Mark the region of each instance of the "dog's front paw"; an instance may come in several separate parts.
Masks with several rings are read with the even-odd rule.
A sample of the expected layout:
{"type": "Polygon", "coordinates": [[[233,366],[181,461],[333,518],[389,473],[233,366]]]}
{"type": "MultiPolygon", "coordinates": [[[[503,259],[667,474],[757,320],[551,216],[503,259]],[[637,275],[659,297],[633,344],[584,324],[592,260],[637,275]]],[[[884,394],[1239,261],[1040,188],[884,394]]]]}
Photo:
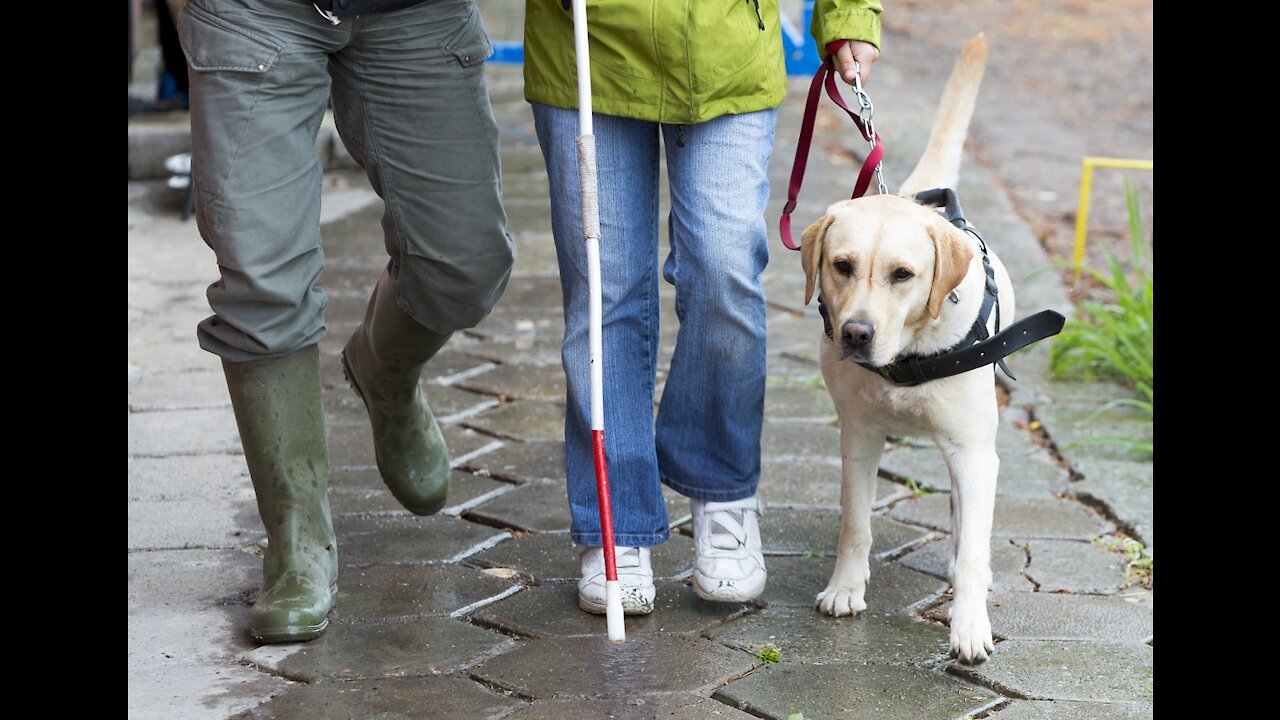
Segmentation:
{"type": "Polygon", "coordinates": [[[865,584],[855,587],[839,587],[829,586],[817,596],[815,604],[818,609],[825,614],[836,617],[855,615],[866,609],[866,604],[864,600],[865,584]]]}
{"type": "Polygon", "coordinates": [[[950,654],[962,663],[970,665],[975,665],[986,661],[994,649],[990,623],[984,602],[978,609],[962,610],[953,605],[950,623],[950,654]]]}

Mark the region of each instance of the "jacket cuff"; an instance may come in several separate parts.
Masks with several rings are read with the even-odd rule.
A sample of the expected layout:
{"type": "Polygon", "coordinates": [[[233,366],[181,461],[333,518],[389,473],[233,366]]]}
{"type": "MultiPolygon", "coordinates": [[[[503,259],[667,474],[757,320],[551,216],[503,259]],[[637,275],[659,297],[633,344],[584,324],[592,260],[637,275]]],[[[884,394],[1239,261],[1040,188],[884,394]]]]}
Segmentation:
{"type": "Polygon", "coordinates": [[[865,41],[880,48],[881,27],[880,12],[869,8],[839,10],[828,12],[820,17],[815,14],[811,31],[818,45],[820,59],[824,60],[827,56],[826,45],[833,41],[843,39],[865,41]]]}

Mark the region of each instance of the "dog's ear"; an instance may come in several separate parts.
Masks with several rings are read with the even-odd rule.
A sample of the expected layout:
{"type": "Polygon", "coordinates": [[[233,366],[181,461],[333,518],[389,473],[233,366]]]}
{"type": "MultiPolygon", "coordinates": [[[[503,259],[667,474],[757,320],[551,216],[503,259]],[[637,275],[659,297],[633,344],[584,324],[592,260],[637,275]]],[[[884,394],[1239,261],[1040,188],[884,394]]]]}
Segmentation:
{"type": "Polygon", "coordinates": [[[938,319],[944,300],[962,282],[966,275],[973,256],[973,250],[964,233],[942,219],[928,226],[928,231],[933,241],[935,252],[935,264],[932,283],[927,303],[929,315],[934,319],[938,319]]]}
{"type": "Polygon", "coordinates": [[[823,252],[824,241],[827,230],[835,218],[831,215],[825,215],[806,229],[802,235],[802,263],[806,276],[806,287],[804,295],[804,304],[808,304],[812,298],[820,270],[823,252]]]}

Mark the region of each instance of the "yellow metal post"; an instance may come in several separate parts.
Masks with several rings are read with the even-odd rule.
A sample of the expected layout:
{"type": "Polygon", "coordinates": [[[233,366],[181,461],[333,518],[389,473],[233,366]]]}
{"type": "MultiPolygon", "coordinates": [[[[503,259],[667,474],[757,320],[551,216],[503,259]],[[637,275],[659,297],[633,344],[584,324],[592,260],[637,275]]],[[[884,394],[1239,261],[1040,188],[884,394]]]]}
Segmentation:
{"type": "Polygon", "coordinates": [[[1087,229],[1087,224],[1093,171],[1094,167],[1121,169],[1153,171],[1153,161],[1087,156],[1082,159],[1082,172],[1073,257],[1073,262],[1077,267],[1083,263],[1087,229]]]}

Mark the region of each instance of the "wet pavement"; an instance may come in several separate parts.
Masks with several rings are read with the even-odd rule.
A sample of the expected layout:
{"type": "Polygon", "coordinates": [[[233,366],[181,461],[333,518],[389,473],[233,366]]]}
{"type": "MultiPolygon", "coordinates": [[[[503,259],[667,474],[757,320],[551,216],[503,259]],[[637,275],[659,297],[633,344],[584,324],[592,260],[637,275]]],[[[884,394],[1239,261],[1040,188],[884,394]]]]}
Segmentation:
{"type": "MultiPolygon", "coordinates": [[[[1044,346],[1016,355],[1000,435],[1001,477],[993,537],[992,623],[998,641],[993,659],[974,669],[947,659],[948,479],[936,449],[926,444],[891,444],[885,455],[876,511],[874,559],[866,614],[857,618],[828,619],[811,608],[832,566],[839,521],[839,432],[816,362],[821,321],[803,302],[799,259],[774,242],[766,280],[770,302],[768,415],[764,433],[763,533],[770,569],[769,588],[758,602],[739,606],[705,603],[687,585],[692,560],[687,501],[668,491],[674,537],[653,554],[659,594],[653,616],[628,619],[629,640],[620,647],[605,642],[603,618],[581,613],[575,600],[576,557],[568,539],[563,470],[563,385],[558,356],[563,325],[541,160],[516,66],[490,66],[491,90],[503,133],[504,193],[519,254],[510,290],[488,320],[455,338],[425,369],[426,393],[445,426],[456,469],[447,510],[421,519],[400,510],[378,480],[364,409],[342,379],[337,357],[383,264],[379,203],[358,173],[326,175],[324,226],[329,335],[321,344],[332,467],[331,501],[340,548],[340,595],[331,628],[322,639],[303,645],[255,647],[247,635],[247,612],[258,587],[262,533],[217,359],[196,347],[193,327],[208,311],[202,293],[216,266],[192,224],[179,222],[181,199],[158,183],[129,183],[129,714],[131,718],[328,718],[332,717],[583,718],[875,718],[1139,718],[1153,715],[1153,596],[1125,573],[1126,558],[1094,541],[1121,532],[1153,547],[1153,462],[1108,445],[1072,443],[1101,433],[1150,437],[1151,427],[1117,410],[1097,412],[1123,389],[1049,380],[1044,346]],[[767,664],[756,653],[765,645],[777,648],[781,661],[767,664]]],[[[1044,252],[992,175],[969,162],[959,189],[966,208],[1010,267],[1023,312],[1070,306],[1044,252]]],[[[886,63],[876,71],[877,122],[891,131],[889,177],[902,179],[923,146],[937,96],[886,63]]],[[[851,186],[854,144],[834,115],[826,115],[796,218],[806,224],[851,186]]],[[[804,82],[796,81],[779,119],[770,225],[776,220],[793,153],[804,82]]],[[[664,286],[663,362],[669,359],[675,326],[672,291],[664,286]]]]}

